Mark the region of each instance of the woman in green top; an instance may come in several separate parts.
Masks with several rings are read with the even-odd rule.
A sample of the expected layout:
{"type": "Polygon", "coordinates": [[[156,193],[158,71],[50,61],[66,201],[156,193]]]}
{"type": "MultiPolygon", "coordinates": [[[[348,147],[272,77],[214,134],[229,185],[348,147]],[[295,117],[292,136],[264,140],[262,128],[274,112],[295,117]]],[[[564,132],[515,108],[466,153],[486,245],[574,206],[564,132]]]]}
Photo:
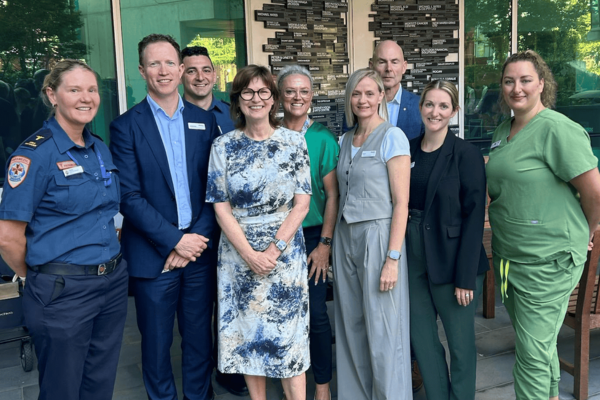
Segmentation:
{"type": "Polygon", "coordinates": [[[310,119],[308,113],[313,95],[312,86],[313,80],[308,70],[297,65],[289,65],[281,70],[276,81],[281,95],[284,113],[283,126],[302,133],[306,139],[310,162],[312,193],[309,211],[302,224],[306,247],[309,270],[308,279],[315,282],[309,285],[310,329],[310,351],[311,363],[316,385],[315,400],[331,400],[329,384],[332,378],[332,347],[331,343],[332,333],[326,305],[327,275],[332,238],[338,209],[338,183],[335,171],[338,162],[339,148],[337,138],[323,125],[310,119]]]}
{"type": "Polygon", "coordinates": [[[558,399],[558,384],[560,373],[556,342],[570,296],[581,275],[591,237],[600,220],[600,177],[588,134],[581,126],[549,108],[554,105],[557,85],[547,65],[538,54],[531,50],[509,56],[503,67],[501,86],[502,91],[501,104],[504,109],[511,108],[514,117],[502,123],[494,133],[486,170],[490,199],[489,214],[493,235],[492,243],[495,273],[501,288],[502,298],[515,330],[516,362],[513,370],[516,399],[558,399]]]}

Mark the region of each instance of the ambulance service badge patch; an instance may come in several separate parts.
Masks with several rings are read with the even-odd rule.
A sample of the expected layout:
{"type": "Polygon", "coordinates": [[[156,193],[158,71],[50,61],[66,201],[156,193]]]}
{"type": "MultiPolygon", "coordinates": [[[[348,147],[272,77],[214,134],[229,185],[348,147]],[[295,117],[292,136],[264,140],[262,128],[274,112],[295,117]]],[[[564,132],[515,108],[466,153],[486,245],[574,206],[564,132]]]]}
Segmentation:
{"type": "Polygon", "coordinates": [[[8,182],[11,187],[15,188],[21,184],[25,179],[27,175],[31,162],[29,158],[21,156],[16,156],[11,159],[10,165],[8,171],[8,182]]]}

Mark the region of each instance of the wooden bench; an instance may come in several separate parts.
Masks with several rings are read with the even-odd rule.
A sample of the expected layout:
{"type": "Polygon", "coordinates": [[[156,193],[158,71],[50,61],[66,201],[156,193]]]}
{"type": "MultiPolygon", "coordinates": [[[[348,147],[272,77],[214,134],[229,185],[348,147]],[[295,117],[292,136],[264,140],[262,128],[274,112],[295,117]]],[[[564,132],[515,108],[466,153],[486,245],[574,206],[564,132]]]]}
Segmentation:
{"type": "Polygon", "coordinates": [[[595,232],[593,250],[589,251],[582,276],[579,283],[571,295],[567,312],[563,323],[575,330],[574,360],[573,364],[560,357],[560,367],[574,377],[574,397],[579,400],[588,399],[589,364],[589,350],[590,330],[600,328],[600,318],[599,279],[597,275],[598,262],[600,258],[600,227],[595,232]]]}

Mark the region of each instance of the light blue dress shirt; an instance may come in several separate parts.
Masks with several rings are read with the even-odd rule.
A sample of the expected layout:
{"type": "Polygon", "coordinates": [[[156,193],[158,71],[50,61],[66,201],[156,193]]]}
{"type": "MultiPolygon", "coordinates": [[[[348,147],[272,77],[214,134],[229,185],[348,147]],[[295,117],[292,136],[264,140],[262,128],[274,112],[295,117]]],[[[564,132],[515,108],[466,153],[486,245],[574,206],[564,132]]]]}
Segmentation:
{"type": "Polygon", "coordinates": [[[166,152],[171,176],[175,193],[178,213],[178,229],[185,229],[189,227],[191,223],[192,215],[186,156],[185,135],[184,123],[182,114],[184,105],[180,96],[178,106],[172,118],[147,94],[147,99],[158,127],[166,152]]]}
{"type": "Polygon", "coordinates": [[[392,125],[397,126],[397,121],[401,103],[402,87],[401,84],[394,98],[391,102],[387,102],[388,113],[389,121],[392,125]]]}

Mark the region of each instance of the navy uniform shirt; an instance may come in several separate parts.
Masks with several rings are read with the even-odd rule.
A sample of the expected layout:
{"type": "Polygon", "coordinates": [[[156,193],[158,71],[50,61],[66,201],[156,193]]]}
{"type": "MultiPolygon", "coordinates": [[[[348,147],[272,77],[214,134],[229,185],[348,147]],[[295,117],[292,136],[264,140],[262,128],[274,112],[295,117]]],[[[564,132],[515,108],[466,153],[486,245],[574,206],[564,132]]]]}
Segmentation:
{"type": "Polygon", "coordinates": [[[98,138],[85,129],[83,133],[85,147],[79,147],[70,138],[53,117],[44,123],[43,127],[23,143],[13,154],[7,164],[7,175],[0,205],[0,219],[22,221],[29,223],[25,232],[27,241],[26,264],[33,266],[54,262],[84,265],[92,265],[108,261],[119,253],[120,247],[115,231],[113,217],[119,212],[119,181],[109,148],[98,138]],[[96,150],[100,153],[106,171],[103,176],[96,150]],[[109,175],[111,183],[107,184],[109,175]]]}
{"type": "Polygon", "coordinates": [[[211,105],[207,111],[211,112],[216,118],[218,124],[221,131],[220,134],[224,134],[229,132],[235,129],[235,123],[231,120],[230,111],[230,106],[229,104],[218,99],[213,95],[213,99],[211,105]]]}

